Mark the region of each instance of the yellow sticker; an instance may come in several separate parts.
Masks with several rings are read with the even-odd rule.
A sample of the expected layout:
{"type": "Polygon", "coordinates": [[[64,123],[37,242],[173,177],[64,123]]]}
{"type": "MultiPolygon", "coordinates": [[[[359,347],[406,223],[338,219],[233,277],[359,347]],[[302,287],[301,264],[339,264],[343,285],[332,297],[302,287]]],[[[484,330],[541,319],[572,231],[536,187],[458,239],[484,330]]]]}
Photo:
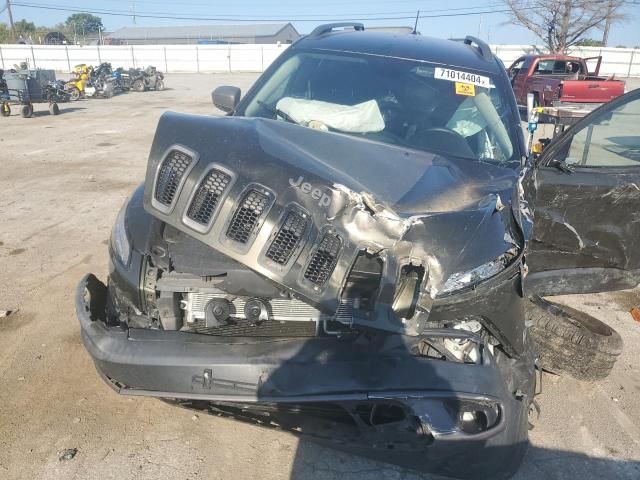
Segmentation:
{"type": "Polygon", "coordinates": [[[456,94],[460,95],[471,96],[475,96],[475,85],[466,83],[456,82],[455,83],[455,90],[456,94]]]}

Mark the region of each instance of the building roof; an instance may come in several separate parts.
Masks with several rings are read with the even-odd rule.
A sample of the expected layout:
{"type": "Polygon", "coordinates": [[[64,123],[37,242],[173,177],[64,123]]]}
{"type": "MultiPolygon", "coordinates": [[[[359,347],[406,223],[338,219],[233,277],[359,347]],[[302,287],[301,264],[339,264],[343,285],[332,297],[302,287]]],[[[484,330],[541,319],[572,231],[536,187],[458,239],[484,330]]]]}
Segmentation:
{"type": "Polygon", "coordinates": [[[126,40],[157,40],[169,38],[229,38],[264,37],[275,36],[288,26],[296,30],[290,23],[281,23],[279,24],[259,24],[225,25],[181,26],[153,27],[124,27],[109,34],[107,38],[126,40]]]}

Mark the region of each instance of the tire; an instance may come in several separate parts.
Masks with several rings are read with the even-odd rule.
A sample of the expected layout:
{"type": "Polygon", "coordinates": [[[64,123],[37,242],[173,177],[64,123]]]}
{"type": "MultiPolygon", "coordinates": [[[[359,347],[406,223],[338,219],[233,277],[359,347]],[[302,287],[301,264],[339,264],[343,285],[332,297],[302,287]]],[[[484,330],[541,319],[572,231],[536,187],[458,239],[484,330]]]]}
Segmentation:
{"type": "Polygon", "coordinates": [[[79,100],[81,96],[81,92],[80,91],[77,87],[74,87],[70,89],[69,93],[69,97],[70,101],[75,101],[79,100]]]}
{"type": "Polygon", "coordinates": [[[52,115],[59,115],[60,113],[60,109],[57,103],[54,102],[49,105],[49,113],[52,115]]]}
{"type": "Polygon", "coordinates": [[[9,104],[7,103],[3,103],[0,109],[0,115],[4,116],[2,117],[7,117],[11,115],[11,109],[9,104]]]}
{"type": "Polygon", "coordinates": [[[155,89],[158,91],[160,91],[164,90],[165,86],[163,80],[157,80],[155,85],[155,89]]]}
{"type": "Polygon", "coordinates": [[[144,92],[145,90],[145,88],[144,81],[140,80],[137,80],[133,82],[132,89],[137,92],[144,92]]]}
{"type": "Polygon", "coordinates": [[[25,118],[29,118],[33,115],[34,109],[33,111],[33,106],[30,104],[25,104],[27,105],[22,105],[21,110],[21,115],[25,118]]]}
{"type": "Polygon", "coordinates": [[[555,373],[566,374],[576,379],[586,381],[596,381],[608,376],[622,351],[623,343],[619,334],[612,328],[590,315],[572,308],[548,301],[538,296],[530,298],[526,306],[526,320],[530,327],[529,332],[539,354],[539,364],[545,370],[555,373]]]}

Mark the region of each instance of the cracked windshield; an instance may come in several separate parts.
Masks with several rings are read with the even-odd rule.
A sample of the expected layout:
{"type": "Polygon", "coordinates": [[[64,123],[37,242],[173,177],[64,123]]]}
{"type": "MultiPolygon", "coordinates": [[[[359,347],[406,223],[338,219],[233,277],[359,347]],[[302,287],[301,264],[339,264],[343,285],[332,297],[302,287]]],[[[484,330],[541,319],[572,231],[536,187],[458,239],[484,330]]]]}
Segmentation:
{"type": "Polygon", "coordinates": [[[454,157],[505,164],[516,160],[513,147],[515,135],[504,94],[494,87],[491,77],[422,62],[361,55],[304,52],[296,54],[284,61],[253,98],[244,111],[244,115],[287,121],[312,128],[359,136],[372,140],[454,157]]]}

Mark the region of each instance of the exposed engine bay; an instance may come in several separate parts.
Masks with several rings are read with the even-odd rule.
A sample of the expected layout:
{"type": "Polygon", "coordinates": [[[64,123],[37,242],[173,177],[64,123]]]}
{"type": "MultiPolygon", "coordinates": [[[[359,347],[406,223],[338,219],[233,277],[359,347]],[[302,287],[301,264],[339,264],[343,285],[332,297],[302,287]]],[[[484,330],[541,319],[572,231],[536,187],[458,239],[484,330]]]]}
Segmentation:
{"type": "Polygon", "coordinates": [[[463,160],[461,165],[427,153],[408,156],[406,150],[345,137],[333,139],[330,155],[325,152],[324,133],[260,119],[211,119],[167,114],[160,121],[149,162],[144,197],[145,210],[166,224],[162,239],[167,257],[154,260],[181,274],[198,274],[210,278],[209,285],[190,284],[184,276],[173,280],[165,275],[157,287],[180,285],[176,292],[188,293],[186,297],[166,299],[163,287],[159,299],[176,318],[185,317],[176,324],[219,328],[231,322],[315,321],[317,332],[340,333],[354,326],[418,336],[428,325],[434,301],[452,290],[473,287],[477,281],[504,271],[521,253],[517,217],[503,204],[513,193],[517,173],[497,168],[482,180],[477,174],[488,169],[463,160]],[[246,287],[247,270],[242,281],[225,280],[221,289],[215,275],[229,275],[222,268],[226,261],[252,272],[257,290],[246,287]],[[337,170],[340,159],[353,150],[355,141],[368,170],[379,170],[366,176],[358,160],[337,170]],[[394,163],[390,156],[404,162],[407,173],[391,177],[394,163]],[[464,191],[439,195],[438,190],[464,182],[464,191]],[[243,284],[246,294],[237,296],[228,286],[243,284]],[[243,136],[242,146],[225,147],[237,136],[243,136]],[[296,129],[297,144],[286,141],[290,129],[296,129]],[[170,140],[189,136],[188,148],[170,140]],[[189,293],[216,295],[206,301],[189,293]],[[471,237],[461,237],[457,231],[474,231],[471,237]],[[205,153],[215,144],[216,157],[205,153]],[[488,236],[500,239],[494,242],[480,241],[488,236]],[[198,147],[207,134],[206,146],[198,147]],[[211,248],[220,253],[211,257],[211,248]]]}

